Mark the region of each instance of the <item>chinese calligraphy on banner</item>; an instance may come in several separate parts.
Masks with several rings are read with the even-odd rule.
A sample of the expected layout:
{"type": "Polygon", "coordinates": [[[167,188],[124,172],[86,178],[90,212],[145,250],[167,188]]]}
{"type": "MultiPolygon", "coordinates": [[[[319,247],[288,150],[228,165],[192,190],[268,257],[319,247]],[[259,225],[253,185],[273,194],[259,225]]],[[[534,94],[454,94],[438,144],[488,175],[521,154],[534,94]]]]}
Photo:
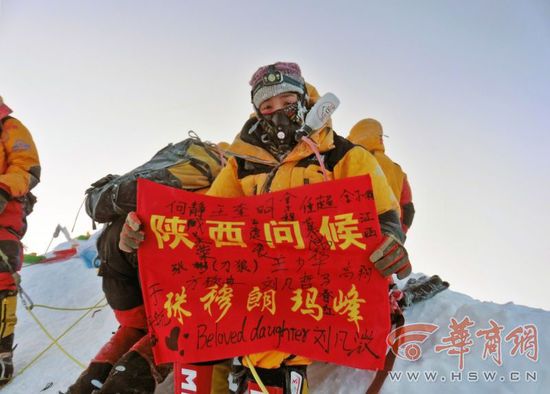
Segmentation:
{"type": "Polygon", "coordinates": [[[139,250],[140,275],[150,331],[153,337],[155,358],[158,363],[173,362],[187,363],[221,359],[273,349],[364,369],[383,368],[386,349],[385,339],[390,329],[387,281],[374,269],[367,257],[380,242],[381,235],[369,176],[364,176],[304,186],[254,197],[232,198],[216,198],[159,185],[141,178],[138,182],[138,214],[145,226],[145,240],[139,250]]]}

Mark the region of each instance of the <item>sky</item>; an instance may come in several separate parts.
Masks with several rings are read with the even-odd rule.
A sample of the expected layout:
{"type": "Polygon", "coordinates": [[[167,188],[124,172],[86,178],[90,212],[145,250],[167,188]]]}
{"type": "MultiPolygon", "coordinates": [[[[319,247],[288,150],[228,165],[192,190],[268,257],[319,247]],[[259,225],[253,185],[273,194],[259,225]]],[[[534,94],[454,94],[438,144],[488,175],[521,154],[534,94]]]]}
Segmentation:
{"type": "MultiPolygon", "coordinates": [[[[0,93],[19,119],[31,130],[40,154],[43,171],[41,184],[34,189],[39,201],[29,219],[29,230],[24,240],[27,250],[43,254],[58,223],[71,229],[88,185],[109,173],[122,174],[143,163],[166,144],[183,140],[191,129],[205,140],[231,142],[252,110],[248,82],[257,67],[282,60],[300,63],[304,77],[322,92],[333,92],[342,102],[332,119],[335,130],[344,137],[358,120],[368,117],[379,119],[385,129],[387,154],[408,173],[417,213],[406,244],[414,271],[441,275],[456,290],[483,300],[517,303],[550,310],[550,289],[539,280],[550,275],[550,243],[546,231],[550,218],[547,205],[550,200],[550,4],[544,0],[430,1],[277,1],[136,1],[2,0],[0,6],[0,93]]],[[[76,236],[92,229],[91,221],[82,210],[72,234],[76,236]]]]}

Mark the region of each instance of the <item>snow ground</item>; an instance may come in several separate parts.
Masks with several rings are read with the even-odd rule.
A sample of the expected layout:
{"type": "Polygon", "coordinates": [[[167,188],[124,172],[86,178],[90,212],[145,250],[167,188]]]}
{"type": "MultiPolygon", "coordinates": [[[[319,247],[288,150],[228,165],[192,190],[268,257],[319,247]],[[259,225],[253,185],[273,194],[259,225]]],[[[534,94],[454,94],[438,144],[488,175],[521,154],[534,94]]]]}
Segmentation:
{"type": "MultiPolygon", "coordinates": [[[[418,361],[396,360],[392,376],[388,376],[381,392],[386,393],[508,393],[547,393],[550,380],[548,365],[550,357],[550,312],[509,303],[503,305],[476,300],[448,289],[428,301],[415,305],[406,312],[406,324],[423,322],[439,325],[438,329],[421,344],[422,356],[418,361]],[[458,356],[435,351],[434,347],[449,335],[450,318],[455,318],[459,323],[466,315],[474,324],[470,329],[472,344],[470,352],[464,355],[464,368],[461,374],[458,366],[458,356]],[[514,343],[505,341],[504,337],[519,325],[535,325],[538,331],[538,347],[537,362],[529,359],[529,346],[523,354],[509,355],[514,343]],[[484,339],[474,335],[475,330],[489,328],[489,318],[504,327],[502,331],[502,366],[497,366],[490,358],[482,359],[484,339]]],[[[76,308],[100,305],[100,307],[89,311],[57,311],[34,306],[32,312],[49,333],[55,338],[66,353],[51,341],[19,300],[16,333],[15,367],[17,376],[2,390],[2,394],[54,393],[64,392],[80,373],[82,368],[115,331],[117,324],[103,297],[100,280],[96,274],[96,269],[89,268],[83,258],[77,257],[61,262],[28,266],[22,269],[22,287],[34,303],[59,307],[76,308]]],[[[373,372],[334,366],[317,362],[308,370],[311,392],[317,394],[355,394],[364,393],[374,376],[373,372]]],[[[94,239],[80,243],[79,251],[92,248],[94,239]]]]}

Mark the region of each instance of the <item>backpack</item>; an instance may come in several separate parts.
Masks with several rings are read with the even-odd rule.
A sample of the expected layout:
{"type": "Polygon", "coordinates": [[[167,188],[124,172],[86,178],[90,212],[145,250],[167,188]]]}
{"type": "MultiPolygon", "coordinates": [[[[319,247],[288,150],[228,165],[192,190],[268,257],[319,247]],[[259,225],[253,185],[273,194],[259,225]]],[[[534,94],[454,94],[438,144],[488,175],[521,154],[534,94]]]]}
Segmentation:
{"type": "Polygon", "coordinates": [[[202,189],[209,187],[223,166],[225,160],[221,151],[215,144],[201,141],[197,135],[190,131],[190,137],[175,144],[170,144],[159,151],[146,163],[121,176],[108,174],[92,184],[90,188],[86,190],[85,209],[94,222],[105,223],[113,221],[122,215],[126,215],[131,211],[135,211],[137,202],[137,178],[144,178],[161,184],[191,191],[202,189]]]}

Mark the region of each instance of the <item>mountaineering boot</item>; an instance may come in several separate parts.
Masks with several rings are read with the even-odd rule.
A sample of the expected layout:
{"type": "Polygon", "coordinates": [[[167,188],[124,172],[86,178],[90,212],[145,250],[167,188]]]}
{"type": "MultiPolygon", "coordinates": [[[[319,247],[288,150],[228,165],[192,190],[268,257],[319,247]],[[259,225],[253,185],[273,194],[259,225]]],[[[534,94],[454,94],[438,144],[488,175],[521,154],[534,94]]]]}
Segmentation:
{"type": "Polygon", "coordinates": [[[90,394],[95,390],[101,388],[105,382],[114,364],[137,342],[146,334],[143,330],[137,329],[131,327],[121,326],[101,349],[88,366],[85,371],[83,371],[74,384],[69,387],[67,394],[90,394]]]}
{"type": "Polygon", "coordinates": [[[149,394],[154,392],[156,383],[150,368],[149,362],[136,351],[131,350],[122,357],[113,367],[105,382],[100,389],[94,391],[93,393],[102,394],[130,393],[135,394],[149,394]]]}
{"type": "Polygon", "coordinates": [[[16,296],[17,292],[13,290],[2,290],[0,293],[0,387],[4,386],[10,381],[13,376],[13,352],[14,330],[17,321],[16,314],[17,300],[16,296]]]}
{"type": "Polygon", "coordinates": [[[11,379],[13,375],[13,361],[12,363],[13,352],[4,352],[0,354],[0,388],[7,384],[11,379]]]}
{"type": "Polygon", "coordinates": [[[112,364],[104,362],[91,362],[84,372],[82,372],[75,383],[68,388],[67,394],[89,394],[93,392],[93,390],[100,388],[103,384],[112,368],[112,364]]]}
{"type": "Polygon", "coordinates": [[[149,335],[146,334],[132,346],[130,350],[116,362],[101,389],[96,392],[101,394],[128,393],[140,394],[153,393],[155,389],[156,383],[162,382],[171,369],[171,364],[167,364],[155,365],[153,357],[151,340],[149,335]]]}

